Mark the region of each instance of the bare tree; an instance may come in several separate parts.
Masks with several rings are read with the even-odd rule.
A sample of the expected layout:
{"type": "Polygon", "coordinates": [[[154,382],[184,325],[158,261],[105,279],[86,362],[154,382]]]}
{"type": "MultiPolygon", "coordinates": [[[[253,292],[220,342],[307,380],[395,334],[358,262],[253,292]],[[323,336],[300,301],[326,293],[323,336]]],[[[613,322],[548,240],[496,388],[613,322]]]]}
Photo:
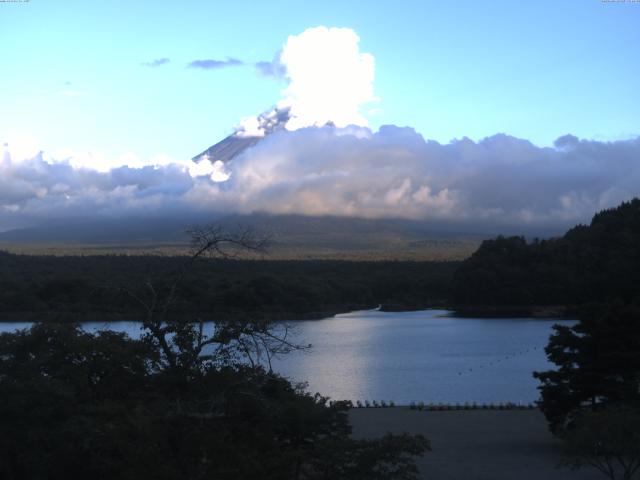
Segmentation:
{"type": "Polygon", "coordinates": [[[160,353],[159,366],[164,369],[186,371],[195,370],[221,362],[228,364],[234,356],[239,356],[254,368],[261,365],[264,359],[270,372],[274,356],[310,347],[298,345],[290,340],[290,328],[286,325],[255,319],[216,319],[212,332],[205,332],[205,319],[199,318],[195,321],[186,321],[171,314],[178,299],[181,285],[197,260],[203,257],[216,258],[235,258],[246,252],[265,252],[269,239],[248,228],[241,228],[231,231],[215,225],[203,227],[194,227],[187,231],[191,237],[191,248],[189,256],[169,284],[160,289],[151,278],[147,279],[141,292],[128,289],[122,289],[141,306],[144,312],[144,318],[142,322],[143,338],[157,347],[160,353]]]}

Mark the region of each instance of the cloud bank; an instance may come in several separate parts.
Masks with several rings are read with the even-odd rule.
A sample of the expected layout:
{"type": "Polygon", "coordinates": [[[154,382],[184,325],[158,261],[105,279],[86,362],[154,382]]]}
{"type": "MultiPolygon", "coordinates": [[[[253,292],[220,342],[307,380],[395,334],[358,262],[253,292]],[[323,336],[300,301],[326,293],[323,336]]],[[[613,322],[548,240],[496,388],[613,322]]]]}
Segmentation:
{"type": "MultiPolygon", "coordinates": [[[[196,163],[161,157],[142,159],[129,154],[115,159],[64,151],[54,158],[38,150],[36,140],[26,137],[9,138],[0,163],[0,230],[46,221],[105,216],[123,218],[145,215],[182,218],[196,212],[223,214],[265,212],[276,214],[327,215],[375,218],[402,218],[456,226],[462,230],[498,233],[508,226],[511,232],[520,228],[561,229],[590,219],[594,212],[640,195],[640,139],[612,142],[581,140],[569,134],[558,138],[553,147],[540,148],[526,140],[500,134],[475,142],[466,138],[445,144],[426,140],[412,129],[388,125],[374,132],[368,128],[362,109],[375,99],[373,86],[375,65],[374,56],[360,51],[358,35],[352,29],[317,27],[289,37],[273,61],[257,66],[266,75],[283,77],[288,82],[281,99],[271,111],[243,120],[234,134],[223,142],[225,148],[253,145],[226,163],[213,158],[196,163]]],[[[196,60],[189,65],[193,68],[213,69],[245,64],[238,59],[196,60]]]]}
{"type": "Polygon", "coordinates": [[[188,212],[253,213],[354,216],[371,218],[388,217],[421,220],[499,231],[504,225],[530,227],[561,228],[589,219],[596,210],[612,206],[640,194],[640,139],[612,142],[581,140],[569,135],[560,137],[552,148],[540,148],[527,141],[501,134],[475,142],[465,138],[446,144],[425,140],[412,129],[386,125],[375,133],[365,127],[314,127],[272,133],[226,165],[179,162],[135,168],[124,166],[102,171],[44,158],[42,154],[17,163],[6,150],[0,164],[0,229],[51,218],[68,219],[87,216],[182,215],[188,212]]]}

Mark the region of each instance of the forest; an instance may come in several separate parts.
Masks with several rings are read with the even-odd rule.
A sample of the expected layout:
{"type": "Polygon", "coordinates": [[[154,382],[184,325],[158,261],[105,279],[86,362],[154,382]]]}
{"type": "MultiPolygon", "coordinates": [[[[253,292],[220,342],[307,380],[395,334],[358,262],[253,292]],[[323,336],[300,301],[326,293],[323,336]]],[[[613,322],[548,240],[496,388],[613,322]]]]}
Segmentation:
{"type": "Polygon", "coordinates": [[[451,303],[464,310],[474,306],[511,306],[520,307],[553,305],[575,307],[588,303],[603,303],[615,301],[640,304],[640,199],[636,198],[617,207],[597,213],[589,225],[578,225],[557,238],[527,241],[524,237],[499,237],[483,242],[477,251],[456,270],[451,286],[451,303]]]}
{"type": "Polygon", "coordinates": [[[171,312],[181,296],[177,293],[195,261],[209,251],[223,254],[223,244],[231,243],[247,250],[260,248],[261,243],[248,235],[231,236],[214,229],[199,232],[189,264],[164,278],[166,286],[148,279],[140,290],[124,288],[124,294],[140,304],[142,335],[138,340],[110,330],[89,333],[72,323],[38,322],[28,329],[0,335],[0,478],[17,479],[97,478],[218,479],[269,479],[326,480],[341,479],[416,480],[415,458],[430,449],[429,442],[420,435],[388,435],[368,440],[351,438],[347,413],[351,402],[331,402],[324,396],[307,392],[303,384],[293,384],[254,359],[307,347],[291,343],[285,332],[275,330],[270,322],[251,317],[218,319],[213,332],[204,332],[204,320],[189,322],[171,312]]]}
{"type": "MultiPolygon", "coordinates": [[[[546,306],[563,307],[552,311],[575,316],[580,305],[615,301],[640,303],[640,198],[597,213],[589,225],[578,225],[559,238],[527,240],[523,237],[499,237],[484,241],[468,260],[423,262],[413,261],[267,260],[224,258],[203,258],[191,266],[180,287],[180,301],[175,303],[174,312],[186,319],[195,317],[244,316],[267,319],[310,319],[351,310],[373,308],[382,305],[383,310],[408,310],[432,307],[446,307],[473,314],[529,314],[546,306]]],[[[81,256],[21,255],[0,251],[0,320],[34,319],[62,321],[135,319],[139,312],[138,304],[127,292],[150,281],[163,289],[185,268],[189,257],[152,255],[99,255],[81,256]]]]}
{"type": "Polygon", "coordinates": [[[510,306],[561,305],[574,307],[579,321],[574,326],[555,326],[545,353],[557,369],[533,373],[540,383],[540,406],[553,433],[564,441],[566,465],[575,468],[590,465],[614,480],[620,471],[628,479],[640,470],[638,349],[640,345],[640,199],[597,214],[589,226],[577,226],[558,239],[526,241],[523,237],[500,237],[486,242],[465,262],[401,262],[265,261],[206,257],[203,252],[224,253],[219,247],[228,239],[251,251],[254,237],[220,237],[215,229],[196,237],[193,257],[131,256],[30,256],[0,253],[0,310],[6,318],[18,319],[30,315],[42,321],[25,330],[0,335],[0,474],[5,478],[173,478],[417,479],[415,458],[430,451],[428,439],[418,435],[390,435],[370,440],[353,440],[346,413],[352,405],[310,393],[251,360],[257,355],[302,349],[277,333],[269,320],[277,318],[314,318],[338,311],[382,305],[389,310],[448,305],[463,309],[469,305],[510,306]],[[139,318],[144,332],[139,340],[112,331],[84,332],[74,321],[90,318],[139,318]],[[218,319],[214,333],[204,334],[203,321],[212,318],[218,319]]]}
{"type": "MultiPolygon", "coordinates": [[[[389,310],[408,310],[443,305],[448,297],[450,283],[458,262],[435,262],[385,261],[381,262],[252,260],[204,258],[191,266],[180,287],[180,300],[174,307],[174,312],[186,317],[203,316],[210,319],[220,316],[250,315],[254,318],[291,319],[321,318],[328,315],[356,309],[374,308],[381,304],[389,310]]],[[[139,314],[139,305],[125,292],[151,281],[162,289],[188,264],[188,257],[107,255],[99,256],[48,256],[16,255],[0,251],[0,318],[7,320],[34,319],[63,321],[136,319],[139,314]]]]}

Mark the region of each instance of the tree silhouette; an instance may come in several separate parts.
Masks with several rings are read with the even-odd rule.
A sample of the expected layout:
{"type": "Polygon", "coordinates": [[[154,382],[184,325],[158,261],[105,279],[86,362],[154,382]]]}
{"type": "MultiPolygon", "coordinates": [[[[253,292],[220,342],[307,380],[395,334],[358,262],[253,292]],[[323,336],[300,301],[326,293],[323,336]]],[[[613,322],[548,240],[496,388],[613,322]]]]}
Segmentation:
{"type": "Polygon", "coordinates": [[[550,424],[552,431],[560,433],[572,424],[577,416],[585,409],[596,410],[608,404],[621,403],[640,405],[640,308],[636,306],[591,307],[584,310],[578,323],[571,327],[556,325],[545,350],[550,361],[557,365],[557,370],[534,373],[534,377],[540,380],[541,401],[540,406],[550,424]]]}
{"type": "Polygon", "coordinates": [[[170,280],[150,279],[138,289],[126,288],[126,294],[136,301],[144,314],[142,338],[134,341],[123,334],[106,331],[90,334],[75,325],[36,324],[30,329],[0,336],[0,477],[11,479],[70,478],[249,479],[415,479],[418,472],[413,458],[430,448],[423,436],[389,435],[377,440],[352,440],[347,416],[348,402],[329,403],[328,398],[310,393],[265,368],[258,356],[282,353],[298,346],[288,341],[287,332],[268,323],[234,319],[217,321],[214,331],[206,332],[204,320],[187,321],[172,308],[179,302],[181,288],[196,260],[208,254],[235,255],[242,249],[262,248],[263,242],[245,231],[232,235],[214,228],[195,231],[193,253],[170,280]]]}

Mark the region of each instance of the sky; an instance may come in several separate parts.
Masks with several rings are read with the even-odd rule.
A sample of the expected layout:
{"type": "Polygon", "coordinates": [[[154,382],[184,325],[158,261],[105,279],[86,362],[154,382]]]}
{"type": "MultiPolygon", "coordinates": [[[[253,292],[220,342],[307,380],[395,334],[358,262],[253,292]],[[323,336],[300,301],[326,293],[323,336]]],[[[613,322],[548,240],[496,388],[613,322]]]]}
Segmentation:
{"type": "Polygon", "coordinates": [[[314,4],[290,1],[250,2],[240,5],[231,2],[119,1],[101,2],[32,0],[0,3],[0,143],[6,144],[0,182],[0,230],[50,214],[54,204],[60,217],[100,205],[109,212],[185,202],[185,207],[211,202],[248,212],[259,208],[279,212],[423,218],[495,216],[510,222],[580,221],[591,211],[640,193],[633,183],[640,169],[637,158],[640,129],[640,56],[640,3],[592,0],[538,1],[440,1],[350,2],[326,1],[314,4]],[[290,132],[244,156],[232,170],[205,181],[189,159],[234,131],[255,132],[256,116],[275,107],[295,113],[286,127],[290,132]],[[514,195],[530,189],[517,199],[517,210],[511,197],[496,200],[491,178],[500,178],[514,195]],[[302,205],[332,204],[323,193],[338,187],[340,194],[336,205],[312,211],[302,205]],[[322,126],[329,119],[341,129],[338,135],[303,128],[322,126]],[[323,139],[305,164],[304,142],[315,142],[323,139]],[[570,158],[556,167],[547,164],[557,158],[570,158]],[[321,155],[323,150],[336,151],[331,159],[321,155]],[[380,129],[388,124],[409,130],[380,129]]]}

